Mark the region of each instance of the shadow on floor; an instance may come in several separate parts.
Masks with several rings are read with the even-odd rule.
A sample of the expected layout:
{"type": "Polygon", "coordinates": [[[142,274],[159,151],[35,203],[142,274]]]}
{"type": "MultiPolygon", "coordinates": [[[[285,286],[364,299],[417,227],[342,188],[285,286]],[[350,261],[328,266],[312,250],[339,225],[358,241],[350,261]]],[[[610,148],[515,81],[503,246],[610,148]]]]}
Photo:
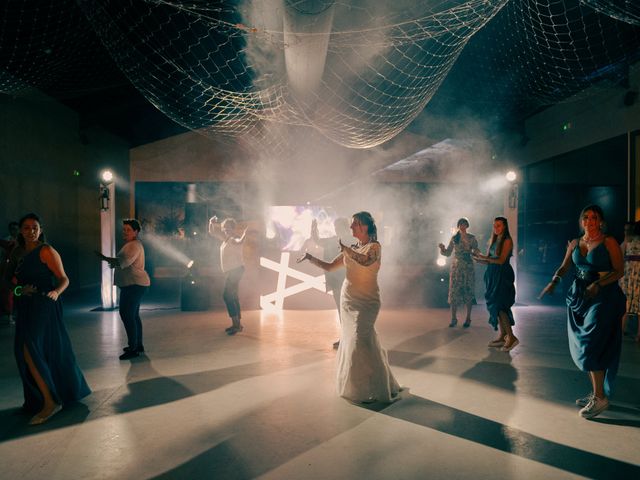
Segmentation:
{"type": "MultiPolygon", "coordinates": [[[[460,377],[506,390],[526,394],[533,397],[565,403],[573,403],[576,398],[580,398],[590,391],[590,384],[587,375],[576,368],[569,367],[565,368],[541,366],[537,364],[512,366],[513,356],[495,349],[488,349],[487,355],[479,362],[461,358],[447,358],[445,362],[437,356],[431,356],[427,353],[451,342],[464,335],[464,332],[453,332],[448,329],[441,329],[432,334],[423,335],[409,339],[388,352],[389,361],[392,366],[415,370],[422,370],[432,373],[450,375],[452,371],[463,371],[460,377]]],[[[618,375],[616,379],[616,387],[611,399],[613,403],[638,404],[638,392],[640,392],[640,378],[618,375]]]]}
{"type": "Polygon", "coordinates": [[[635,465],[553,442],[500,423],[465,412],[445,405],[412,395],[396,407],[382,412],[389,416],[486,446],[576,474],[595,479],[611,478],[614,471],[616,478],[640,478],[640,466],[635,465]]]}
{"type": "Polygon", "coordinates": [[[13,408],[0,411],[0,424],[2,427],[0,430],[0,443],[29,435],[41,433],[78,424],[84,422],[90,413],[89,408],[84,403],[74,402],[66,406],[46,423],[41,425],[33,426],[27,425],[33,415],[20,408],[13,408]]]}
{"type": "Polygon", "coordinates": [[[356,428],[373,416],[383,407],[379,404],[370,408],[356,408],[326,389],[315,394],[304,391],[278,399],[253,410],[212,432],[210,437],[216,444],[183,463],[152,478],[166,480],[181,478],[218,478],[228,480],[243,480],[254,479],[283,465],[311,450],[329,442],[334,438],[356,428]],[[221,431],[235,433],[215,441],[221,431]]]}
{"type": "MultiPolygon", "coordinates": [[[[116,415],[177,401],[192,396],[212,391],[232,383],[292,368],[292,365],[298,367],[312,363],[323,357],[323,353],[313,352],[290,357],[234,366],[226,368],[169,377],[160,375],[153,367],[151,362],[145,355],[132,360],[125,387],[115,391],[94,391],[87,401],[95,406],[91,420],[110,415],[116,415]]],[[[0,411],[0,442],[58,428],[62,428],[86,421],[89,414],[89,408],[80,402],[65,407],[62,411],[46,423],[36,427],[27,425],[31,415],[23,413],[22,409],[11,409],[0,411]]]]}

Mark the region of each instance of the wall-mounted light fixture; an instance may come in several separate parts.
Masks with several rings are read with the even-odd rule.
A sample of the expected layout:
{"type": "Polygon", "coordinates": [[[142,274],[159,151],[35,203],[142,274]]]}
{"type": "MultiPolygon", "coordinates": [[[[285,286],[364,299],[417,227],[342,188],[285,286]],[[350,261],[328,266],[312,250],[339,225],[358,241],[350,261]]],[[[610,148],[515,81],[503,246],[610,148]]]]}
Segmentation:
{"type": "Polygon", "coordinates": [[[509,193],[508,196],[508,204],[509,208],[514,209],[517,207],[518,197],[518,185],[514,182],[510,187],[509,193]]]}
{"type": "Polygon", "coordinates": [[[99,198],[100,202],[100,210],[103,211],[109,210],[110,203],[110,199],[109,188],[106,186],[101,186],[100,190],[101,190],[99,198]]]}

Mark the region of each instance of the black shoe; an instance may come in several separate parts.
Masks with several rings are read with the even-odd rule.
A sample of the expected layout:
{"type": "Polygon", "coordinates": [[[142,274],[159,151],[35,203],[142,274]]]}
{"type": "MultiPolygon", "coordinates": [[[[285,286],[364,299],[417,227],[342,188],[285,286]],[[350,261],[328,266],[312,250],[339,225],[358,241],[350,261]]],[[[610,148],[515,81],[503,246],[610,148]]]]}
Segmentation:
{"type": "Polygon", "coordinates": [[[144,353],[144,346],[141,346],[134,349],[132,347],[126,346],[128,347],[124,347],[123,350],[124,352],[128,352],[132,351],[140,353],[144,353]]]}
{"type": "Polygon", "coordinates": [[[138,357],[139,355],[140,354],[136,351],[128,350],[130,351],[126,351],[121,355],[119,357],[120,360],[126,360],[138,357]]]}
{"type": "Polygon", "coordinates": [[[235,333],[241,332],[243,331],[243,327],[241,324],[240,326],[232,328],[232,329],[227,331],[227,334],[231,336],[237,334],[235,333]]]}

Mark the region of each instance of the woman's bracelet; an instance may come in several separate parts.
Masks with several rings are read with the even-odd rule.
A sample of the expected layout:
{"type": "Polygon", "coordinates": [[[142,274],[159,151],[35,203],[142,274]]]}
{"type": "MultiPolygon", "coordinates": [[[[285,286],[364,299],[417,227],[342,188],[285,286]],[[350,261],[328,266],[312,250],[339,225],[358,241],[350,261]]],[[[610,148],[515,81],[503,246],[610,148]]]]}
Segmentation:
{"type": "Polygon", "coordinates": [[[560,282],[562,278],[562,277],[556,274],[554,274],[551,281],[552,284],[556,284],[560,282]]]}

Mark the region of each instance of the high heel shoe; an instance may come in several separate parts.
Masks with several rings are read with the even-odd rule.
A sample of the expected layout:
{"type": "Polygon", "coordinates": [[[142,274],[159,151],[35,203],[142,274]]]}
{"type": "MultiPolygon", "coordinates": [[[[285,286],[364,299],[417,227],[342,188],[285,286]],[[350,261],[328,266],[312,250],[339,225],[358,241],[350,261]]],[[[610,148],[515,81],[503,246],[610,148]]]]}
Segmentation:
{"type": "Polygon", "coordinates": [[[449,326],[451,328],[456,326],[458,321],[457,318],[452,318],[450,323],[449,326]]]}
{"type": "Polygon", "coordinates": [[[467,318],[463,324],[463,328],[466,328],[470,327],[471,321],[472,320],[468,318],[468,320],[467,318]]]}

